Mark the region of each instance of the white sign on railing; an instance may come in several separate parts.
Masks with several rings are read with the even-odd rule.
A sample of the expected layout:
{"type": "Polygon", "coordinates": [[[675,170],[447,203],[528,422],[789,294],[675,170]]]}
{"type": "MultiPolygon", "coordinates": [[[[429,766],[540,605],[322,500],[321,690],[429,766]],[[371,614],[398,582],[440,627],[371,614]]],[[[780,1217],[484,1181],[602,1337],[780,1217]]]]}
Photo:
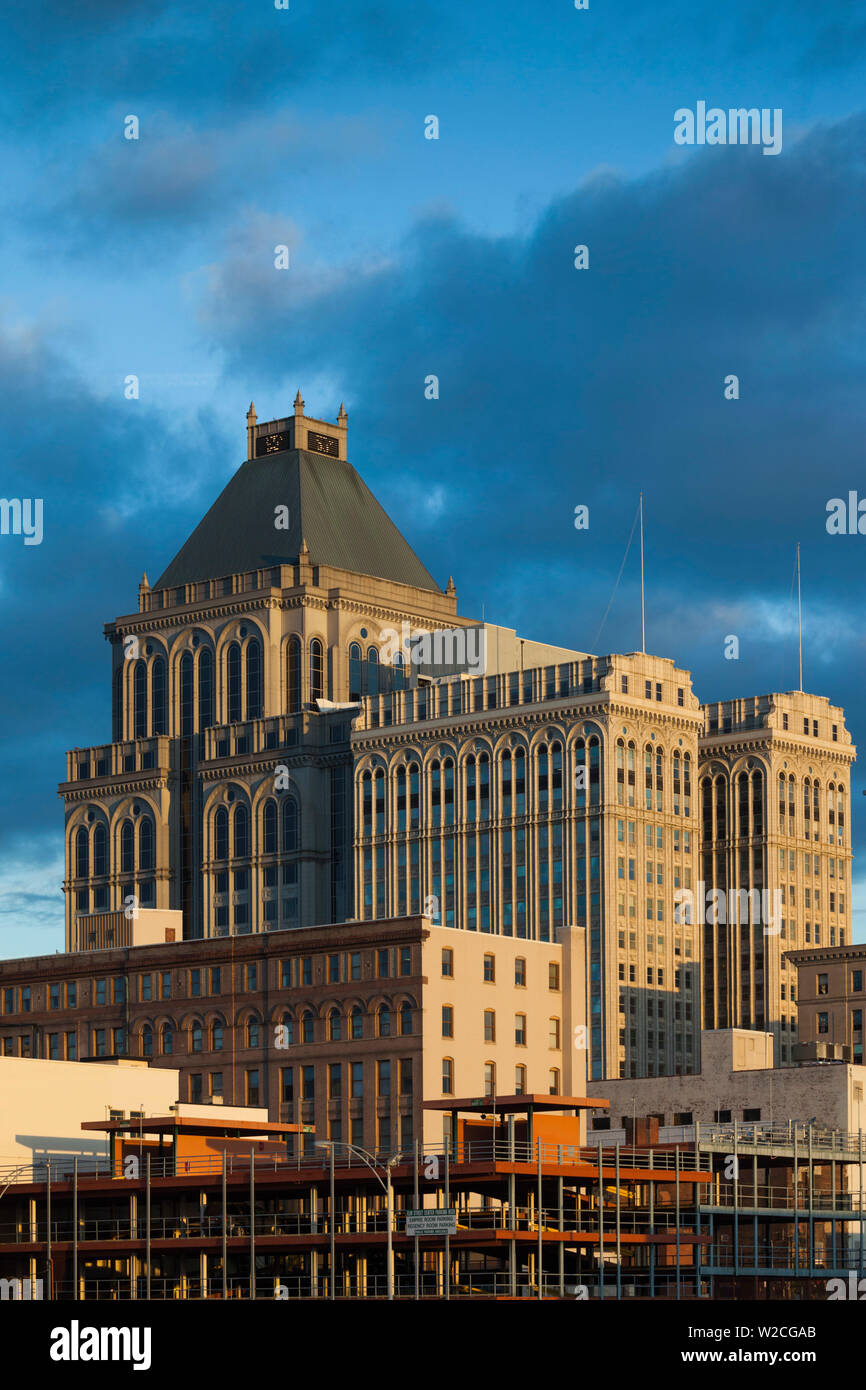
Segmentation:
{"type": "Polygon", "coordinates": [[[443,1236],[456,1234],[457,1224],[457,1209],[430,1209],[407,1210],[406,1215],[406,1225],[405,1232],[407,1236],[443,1236]]]}

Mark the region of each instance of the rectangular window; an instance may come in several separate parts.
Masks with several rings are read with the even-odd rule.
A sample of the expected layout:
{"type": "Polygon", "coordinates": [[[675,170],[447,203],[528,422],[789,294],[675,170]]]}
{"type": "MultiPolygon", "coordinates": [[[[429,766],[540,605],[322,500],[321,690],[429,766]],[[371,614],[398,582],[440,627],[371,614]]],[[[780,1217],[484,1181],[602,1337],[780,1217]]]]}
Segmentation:
{"type": "Polygon", "coordinates": [[[495,1042],[496,1038],[495,1015],[495,1011],[491,1010],[484,1010],[484,1038],[485,1042],[495,1042]]]}
{"type": "Polygon", "coordinates": [[[140,982],[139,997],[141,1001],[151,1001],[153,997],[152,990],[152,984],[153,978],[151,974],[144,974],[140,976],[140,982]]]}
{"type": "Polygon", "coordinates": [[[246,1071],[245,1076],[245,1086],[246,1104],[250,1106],[260,1106],[260,1074],[258,1069],[251,1069],[246,1071]]]}
{"type": "Polygon", "coordinates": [[[328,1094],[330,1099],[340,1099],[342,1095],[342,1067],[341,1063],[329,1064],[328,1071],[328,1094]]]}
{"type": "Polygon", "coordinates": [[[189,992],[191,997],[201,997],[201,973],[200,969],[192,969],[190,972],[190,987],[189,992]]]}
{"type": "Polygon", "coordinates": [[[362,1098],[364,1093],[363,1086],[363,1063],[354,1061],[351,1065],[351,1094],[352,1098],[362,1098]]]}
{"type": "Polygon", "coordinates": [[[377,1090],[379,1097],[389,1097],[391,1094],[391,1065],[390,1060],[382,1060],[377,1063],[377,1090]]]}
{"type": "Polygon", "coordinates": [[[558,962],[549,962],[549,989],[557,992],[560,988],[560,967],[558,962]]]}
{"type": "Polygon", "coordinates": [[[486,982],[495,982],[495,956],[490,953],[485,953],[483,960],[483,980],[486,982]]]}
{"type": "Polygon", "coordinates": [[[381,949],[377,951],[377,973],[379,978],[385,978],[390,977],[391,972],[390,965],[390,951],[386,949],[381,949]]]}
{"type": "Polygon", "coordinates": [[[166,1000],[171,999],[172,995],[171,988],[171,976],[169,971],[161,972],[161,999],[166,1000]]]}
{"type": "Polygon", "coordinates": [[[526,1046],[526,1014],[515,1014],[515,1046],[526,1046]]]}
{"type": "Polygon", "coordinates": [[[517,987],[526,987],[526,959],[518,957],[515,961],[515,975],[514,982],[517,987]]]}
{"type": "Polygon", "coordinates": [[[449,1005],[442,1005],[442,1036],[450,1038],[454,1036],[453,1031],[453,1007],[449,1005]]]}
{"type": "Polygon", "coordinates": [[[442,953],[441,973],[443,977],[453,978],[453,950],[450,948],[443,948],[442,953]]]}
{"type": "Polygon", "coordinates": [[[352,981],[356,981],[361,979],[361,955],[358,951],[350,954],[350,972],[352,981]]]}
{"type": "Polygon", "coordinates": [[[221,992],[221,967],[212,967],[210,971],[210,991],[211,995],[219,995],[221,992]]]}
{"type": "Polygon", "coordinates": [[[95,980],[95,1001],[97,1005],[104,1005],[107,1001],[107,982],[105,978],[95,980]]]}
{"type": "Polygon", "coordinates": [[[454,1087],[454,1068],[453,1059],[449,1058],[442,1058],[442,1091],[444,1095],[452,1095],[454,1087]]]}
{"type": "Polygon", "coordinates": [[[340,956],[336,952],[328,955],[328,983],[340,983],[340,956]]]}

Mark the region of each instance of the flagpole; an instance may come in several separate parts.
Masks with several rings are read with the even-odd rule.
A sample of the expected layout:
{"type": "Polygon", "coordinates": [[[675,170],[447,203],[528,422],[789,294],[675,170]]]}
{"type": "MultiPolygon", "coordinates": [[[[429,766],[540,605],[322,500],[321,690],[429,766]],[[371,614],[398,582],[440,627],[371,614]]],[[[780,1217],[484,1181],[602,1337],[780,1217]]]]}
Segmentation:
{"type": "Polygon", "coordinates": [[[643,517],[643,495],[641,491],[640,496],[640,543],[641,565],[641,613],[642,639],[641,652],[645,653],[646,642],[645,641],[645,599],[644,576],[644,540],[643,517]]]}

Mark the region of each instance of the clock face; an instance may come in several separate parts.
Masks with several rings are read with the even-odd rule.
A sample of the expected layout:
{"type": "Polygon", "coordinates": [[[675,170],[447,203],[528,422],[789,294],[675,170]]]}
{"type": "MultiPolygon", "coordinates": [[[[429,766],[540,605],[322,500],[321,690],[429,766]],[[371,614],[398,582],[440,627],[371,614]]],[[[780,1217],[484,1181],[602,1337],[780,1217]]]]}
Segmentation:
{"type": "Polygon", "coordinates": [[[339,439],[314,432],[308,432],[307,441],[308,450],[317,452],[339,458],[339,439]]]}
{"type": "Polygon", "coordinates": [[[278,432],[260,436],[256,440],[255,456],[259,457],[269,454],[283,451],[289,449],[289,440],[287,432],[278,432]]]}

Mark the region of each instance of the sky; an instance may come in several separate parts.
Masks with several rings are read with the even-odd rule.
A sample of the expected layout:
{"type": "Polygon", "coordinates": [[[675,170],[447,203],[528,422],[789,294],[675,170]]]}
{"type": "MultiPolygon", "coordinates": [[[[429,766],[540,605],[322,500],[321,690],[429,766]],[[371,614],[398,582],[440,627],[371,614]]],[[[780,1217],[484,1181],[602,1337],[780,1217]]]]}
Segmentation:
{"type": "MultiPolygon", "coordinates": [[[[454,575],[461,613],[519,629],[520,635],[596,653],[640,647],[640,586],[635,545],[616,587],[639,496],[645,494],[647,648],[690,669],[702,701],[797,688],[794,551],[801,544],[805,687],[844,707],[855,744],[866,738],[865,535],[828,535],[827,502],[866,492],[863,233],[866,199],[865,18],[847,1],[775,0],[696,7],[692,0],[509,0],[379,0],[189,3],[37,0],[1,11],[0,398],[5,428],[0,497],[43,500],[43,543],[0,534],[0,957],[63,949],[63,805],[66,749],[110,740],[110,654],[102,624],[135,609],[142,571],[156,579],[246,454],[245,413],[252,398],[261,421],[288,414],[299,387],[310,415],[332,419],[346,402],[350,459],[442,586],[454,575]],[[760,144],[677,144],[675,112],[698,106],[782,111],[782,151],[767,156],[760,144]],[[578,505],[589,507],[589,528],[574,529],[578,505]],[[574,268],[577,245],[588,247],[588,268],[574,268]],[[276,247],[289,247],[288,269],[276,269],[276,247]]],[[[866,871],[855,858],[855,939],[866,939],[866,871]]],[[[866,832],[866,809],[854,769],[854,847],[866,832]]]]}

